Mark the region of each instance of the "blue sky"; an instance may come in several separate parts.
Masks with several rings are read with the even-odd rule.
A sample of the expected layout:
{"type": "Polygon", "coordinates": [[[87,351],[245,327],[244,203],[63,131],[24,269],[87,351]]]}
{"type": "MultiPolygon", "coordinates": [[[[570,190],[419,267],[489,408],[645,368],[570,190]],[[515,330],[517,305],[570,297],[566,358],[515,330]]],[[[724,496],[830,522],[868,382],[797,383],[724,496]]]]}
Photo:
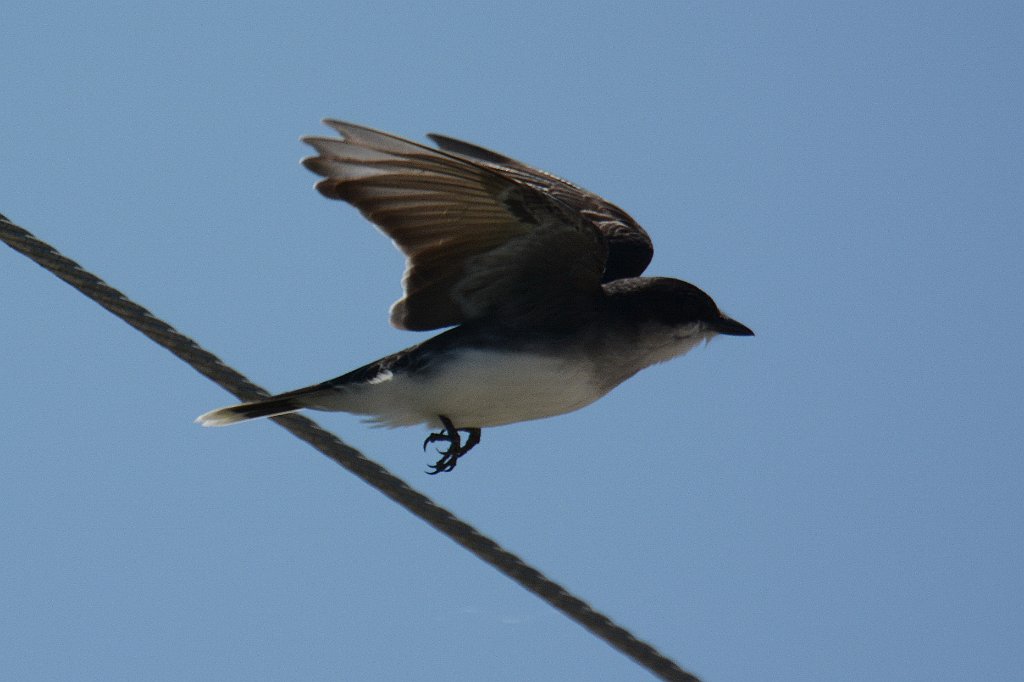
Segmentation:
{"type": "MultiPolygon", "coordinates": [[[[346,415],[314,415],[320,422],[707,680],[1010,680],[1024,668],[1024,573],[1022,287],[1024,188],[1024,11],[1019,3],[688,3],[614,4],[186,3],[5,4],[0,13],[0,212],[54,245],[269,389],[284,390],[329,378],[424,338],[388,327],[387,308],[400,294],[401,257],[355,210],[314,193],[299,135],[324,133],[321,117],[343,118],[417,139],[430,130],[468,139],[569,178],[621,205],[649,230],[658,250],[649,272],[693,281],[759,335],[718,339],[684,358],[642,373],[590,408],[555,419],[492,429],[453,475],[426,477],[422,429],[375,430],[346,415]]],[[[271,423],[202,430],[191,419],[232,398],[158,347],[17,253],[0,249],[4,455],[0,489],[0,666],[14,679],[278,679],[649,680],[633,663],[271,423]]]]}

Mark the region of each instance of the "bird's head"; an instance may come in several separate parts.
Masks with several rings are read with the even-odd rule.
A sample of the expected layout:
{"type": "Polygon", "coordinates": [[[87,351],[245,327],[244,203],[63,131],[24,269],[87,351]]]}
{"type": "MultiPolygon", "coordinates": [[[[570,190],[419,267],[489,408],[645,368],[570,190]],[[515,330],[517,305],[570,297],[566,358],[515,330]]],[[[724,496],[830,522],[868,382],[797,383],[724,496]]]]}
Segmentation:
{"type": "Polygon", "coordinates": [[[689,330],[739,336],[751,336],[755,333],[744,325],[721,312],[712,298],[699,288],[687,282],[667,277],[646,277],[619,280],[605,285],[606,292],[620,310],[627,311],[639,321],[652,322],[669,327],[689,330]]]}

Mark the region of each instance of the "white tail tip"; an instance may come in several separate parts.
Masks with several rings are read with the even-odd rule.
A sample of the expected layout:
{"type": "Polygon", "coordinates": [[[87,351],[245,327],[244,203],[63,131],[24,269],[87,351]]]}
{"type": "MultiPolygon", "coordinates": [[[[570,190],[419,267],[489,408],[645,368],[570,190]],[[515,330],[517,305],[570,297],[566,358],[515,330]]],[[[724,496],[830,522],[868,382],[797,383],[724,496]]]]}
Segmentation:
{"type": "Polygon", "coordinates": [[[247,418],[231,408],[219,408],[203,414],[195,419],[195,423],[199,424],[205,427],[214,427],[225,426],[247,420],[247,418]]]}

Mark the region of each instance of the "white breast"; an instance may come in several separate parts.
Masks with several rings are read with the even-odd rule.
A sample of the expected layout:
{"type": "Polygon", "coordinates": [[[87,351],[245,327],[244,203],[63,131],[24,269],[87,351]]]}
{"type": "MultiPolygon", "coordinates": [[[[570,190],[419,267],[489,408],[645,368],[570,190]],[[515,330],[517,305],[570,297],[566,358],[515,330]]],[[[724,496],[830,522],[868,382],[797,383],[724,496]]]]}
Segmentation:
{"type": "Polygon", "coordinates": [[[427,373],[383,372],[369,382],[316,392],[302,397],[305,405],[314,409],[348,412],[367,416],[369,421],[385,426],[404,426],[424,423],[433,428],[441,427],[438,416],[448,417],[458,428],[488,427],[543,418],[577,410],[593,402],[643,368],[683,354],[714,334],[695,324],[685,328],[652,327],[639,334],[599,344],[590,354],[574,353],[573,363],[555,356],[522,352],[506,353],[479,349],[465,350],[433,363],[427,373]]]}
{"type": "Polygon", "coordinates": [[[549,356],[526,354],[505,354],[481,350],[469,350],[459,354],[424,377],[385,373],[372,382],[324,396],[310,407],[368,415],[370,420],[385,426],[399,426],[426,423],[432,427],[439,426],[438,415],[447,416],[457,427],[488,427],[542,418],[576,410],[595,401],[607,392],[594,377],[593,367],[587,362],[569,363],[549,356]]]}

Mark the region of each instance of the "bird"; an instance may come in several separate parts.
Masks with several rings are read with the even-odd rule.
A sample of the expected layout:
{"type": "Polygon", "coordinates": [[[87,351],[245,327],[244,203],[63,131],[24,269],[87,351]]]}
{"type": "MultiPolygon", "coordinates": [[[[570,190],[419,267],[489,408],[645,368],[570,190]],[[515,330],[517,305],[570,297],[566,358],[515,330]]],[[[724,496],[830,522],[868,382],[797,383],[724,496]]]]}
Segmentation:
{"type": "Polygon", "coordinates": [[[483,147],[439,134],[428,134],[436,148],[356,124],[325,119],[337,135],[302,137],[317,154],[301,160],[304,166],[321,177],[315,186],[323,196],[348,202],[393,241],[406,258],[401,297],[390,309],[390,323],[400,329],[419,331],[447,329],[434,337],[321,383],[205,413],[195,420],[205,426],[220,426],[307,409],[354,413],[377,425],[391,427],[422,424],[433,430],[423,443],[423,449],[434,443],[440,457],[427,473],[452,472],[458,461],[480,442],[482,429],[565,414],[589,405],[644,368],[680,356],[717,335],[752,336],[754,331],[720,311],[713,299],[695,285],[674,278],[641,276],[654,256],[650,235],[621,208],[573,183],[483,147]]]}

